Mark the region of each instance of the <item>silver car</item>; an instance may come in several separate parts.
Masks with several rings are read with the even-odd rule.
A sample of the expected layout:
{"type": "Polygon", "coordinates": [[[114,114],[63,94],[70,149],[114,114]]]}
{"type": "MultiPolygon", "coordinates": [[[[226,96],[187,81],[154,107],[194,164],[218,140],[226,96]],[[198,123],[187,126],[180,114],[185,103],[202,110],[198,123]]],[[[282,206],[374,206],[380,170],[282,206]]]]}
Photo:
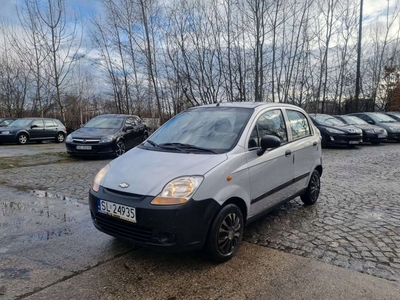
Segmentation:
{"type": "Polygon", "coordinates": [[[215,261],[225,262],[237,253],[242,238],[244,226],[277,207],[299,195],[306,205],[312,205],[317,201],[320,191],[320,178],[322,174],[321,139],[319,132],[304,111],[296,106],[274,103],[222,103],[192,108],[179,114],[162,126],[142,144],[109,163],[96,175],[89,194],[91,216],[97,229],[115,237],[128,240],[137,245],[168,251],[179,251],[205,248],[215,261]]]}

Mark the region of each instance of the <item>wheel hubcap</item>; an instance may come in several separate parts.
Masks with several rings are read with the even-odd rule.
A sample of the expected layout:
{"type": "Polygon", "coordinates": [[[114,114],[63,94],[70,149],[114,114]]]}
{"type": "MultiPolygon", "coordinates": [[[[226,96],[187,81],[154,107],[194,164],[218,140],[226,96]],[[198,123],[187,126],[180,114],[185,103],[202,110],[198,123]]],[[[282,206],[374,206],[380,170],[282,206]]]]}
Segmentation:
{"type": "Polygon", "coordinates": [[[27,139],[25,135],[21,135],[19,138],[19,141],[24,144],[25,142],[26,144],[27,139]]]}
{"type": "Polygon", "coordinates": [[[314,174],[311,180],[310,192],[312,200],[315,201],[317,200],[319,195],[320,189],[320,180],[318,175],[316,174],[314,174]]]}
{"type": "Polygon", "coordinates": [[[234,213],[229,213],[223,220],[220,226],[218,236],[218,248],[221,254],[225,255],[229,255],[233,253],[238,246],[241,234],[241,229],[242,227],[240,219],[238,215],[234,213]]]}
{"type": "Polygon", "coordinates": [[[119,156],[120,156],[124,154],[125,152],[125,145],[123,143],[119,143],[117,144],[116,155],[119,156]]]}
{"type": "Polygon", "coordinates": [[[61,142],[64,140],[64,136],[60,134],[58,137],[58,141],[61,142]]]}

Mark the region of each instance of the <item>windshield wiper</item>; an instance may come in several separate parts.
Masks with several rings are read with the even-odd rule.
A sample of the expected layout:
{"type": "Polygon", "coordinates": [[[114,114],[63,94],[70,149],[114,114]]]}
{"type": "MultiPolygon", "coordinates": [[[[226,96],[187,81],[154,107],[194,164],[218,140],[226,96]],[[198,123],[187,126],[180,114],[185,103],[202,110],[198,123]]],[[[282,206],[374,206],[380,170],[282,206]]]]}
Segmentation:
{"type": "Polygon", "coordinates": [[[186,152],[185,150],[197,150],[206,152],[210,152],[216,154],[217,154],[217,152],[213,150],[206,148],[199,147],[194,145],[181,143],[164,143],[159,146],[168,147],[173,147],[178,150],[186,152]]]}
{"type": "Polygon", "coordinates": [[[146,140],[146,142],[150,144],[154,147],[161,147],[159,145],[154,142],[150,140],[146,140]]]}

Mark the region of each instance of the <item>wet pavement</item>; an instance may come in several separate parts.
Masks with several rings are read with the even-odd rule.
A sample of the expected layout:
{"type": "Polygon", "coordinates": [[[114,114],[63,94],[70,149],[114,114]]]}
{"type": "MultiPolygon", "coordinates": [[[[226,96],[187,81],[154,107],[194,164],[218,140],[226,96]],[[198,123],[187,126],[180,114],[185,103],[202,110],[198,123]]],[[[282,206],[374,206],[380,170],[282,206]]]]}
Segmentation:
{"type": "Polygon", "coordinates": [[[400,144],[388,144],[380,146],[365,146],[358,149],[323,149],[324,173],[322,179],[322,192],[316,206],[304,207],[298,198],[246,228],[244,242],[237,257],[223,265],[212,264],[202,253],[170,254],[139,250],[95,230],[91,222],[87,201],[87,193],[94,176],[109,160],[73,160],[62,163],[10,168],[0,174],[0,299],[215,299],[219,298],[240,299],[364,299],[398,299],[400,283],[400,191],[399,178],[400,144]]]}

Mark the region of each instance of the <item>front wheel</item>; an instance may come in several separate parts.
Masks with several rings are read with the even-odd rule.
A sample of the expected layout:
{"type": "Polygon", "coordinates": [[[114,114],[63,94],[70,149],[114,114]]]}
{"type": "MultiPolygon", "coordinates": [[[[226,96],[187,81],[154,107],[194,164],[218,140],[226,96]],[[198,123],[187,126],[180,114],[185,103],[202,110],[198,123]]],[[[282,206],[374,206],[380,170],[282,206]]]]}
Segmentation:
{"type": "Polygon", "coordinates": [[[206,244],[206,248],[212,259],[218,262],[225,262],[231,259],[238,251],[241,240],[242,240],[244,224],[242,212],[235,204],[229,204],[222,208],[212,224],[206,244]]]}
{"type": "Polygon", "coordinates": [[[29,139],[27,134],[23,133],[20,133],[17,137],[17,142],[18,144],[23,145],[27,143],[29,139]]]}
{"type": "Polygon", "coordinates": [[[125,147],[125,143],[124,142],[120,140],[121,141],[118,141],[116,145],[115,156],[117,156],[118,157],[123,155],[126,151],[125,147]]]}
{"type": "Polygon", "coordinates": [[[301,195],[301,199],[304,204],[307,205],[311,205],[315,204],[318,199],[320,192],[320,175],[318,171],[314,170],[312,174],[306,191],[305,194],[301,195]]]}

